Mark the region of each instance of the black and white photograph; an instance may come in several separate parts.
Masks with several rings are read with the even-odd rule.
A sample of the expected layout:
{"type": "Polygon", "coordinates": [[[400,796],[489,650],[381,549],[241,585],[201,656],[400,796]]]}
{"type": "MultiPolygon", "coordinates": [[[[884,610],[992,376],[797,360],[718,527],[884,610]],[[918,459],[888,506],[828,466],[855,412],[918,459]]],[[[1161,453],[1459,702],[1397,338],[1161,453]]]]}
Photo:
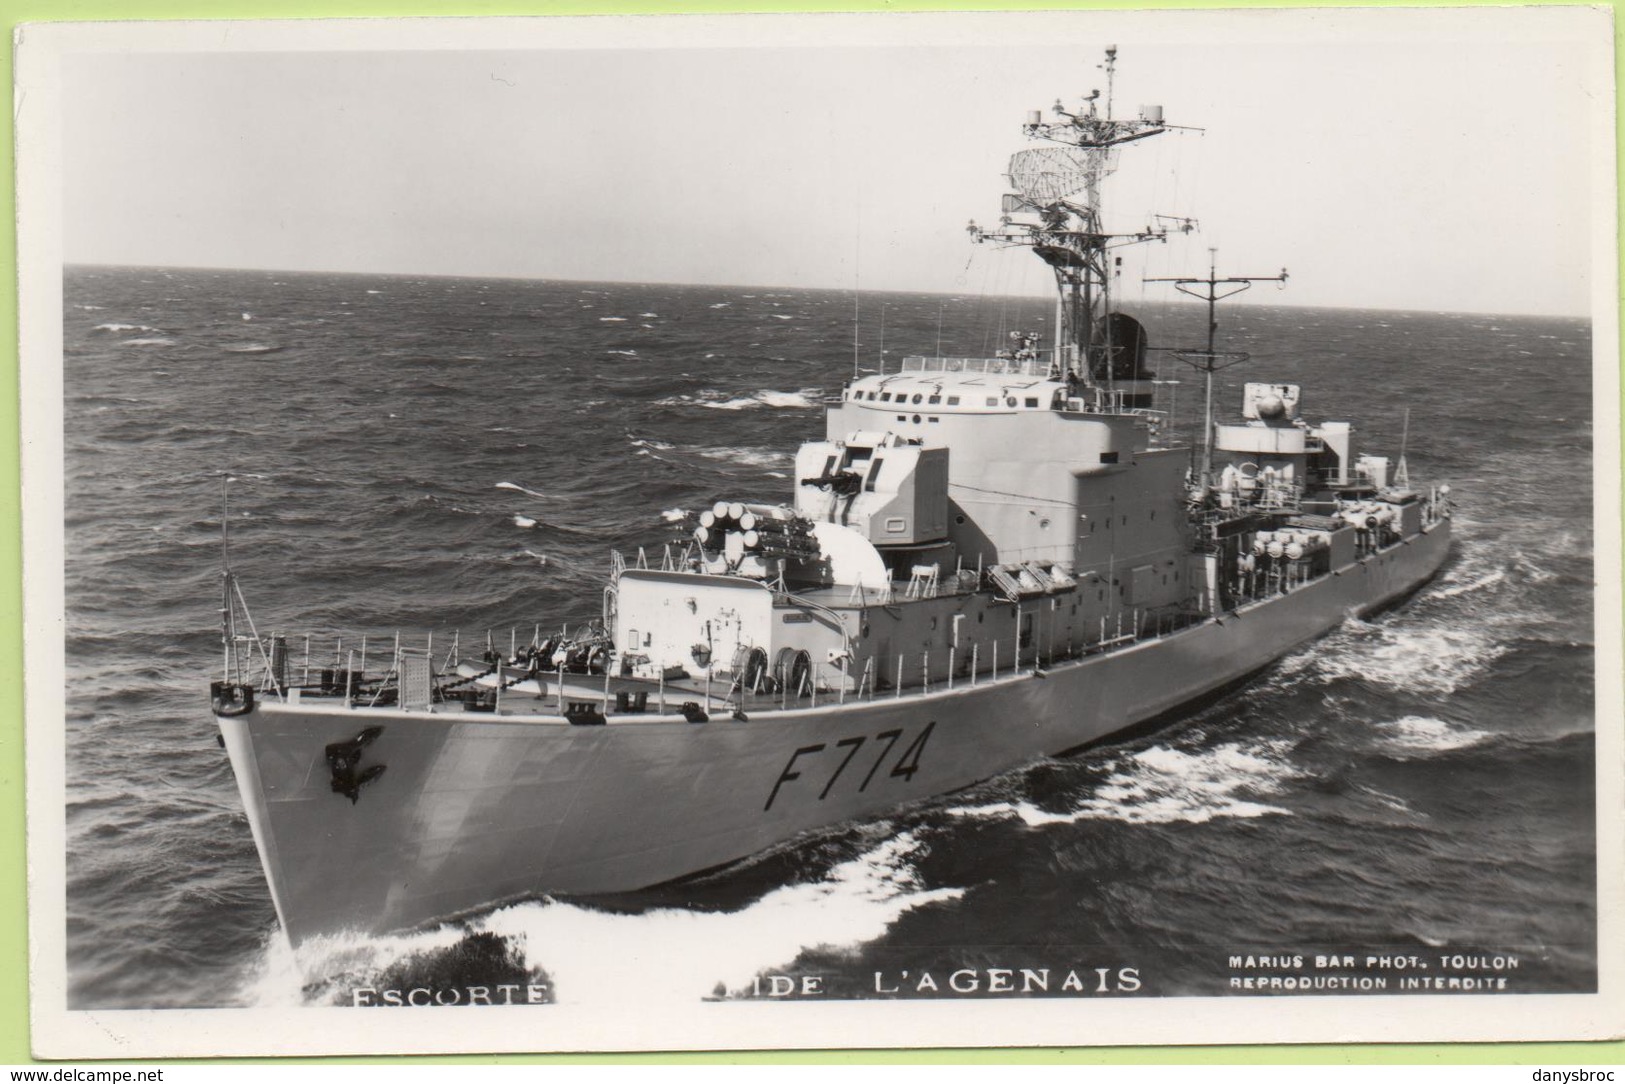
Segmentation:
{"type": "Polygon", "coordinates": [[[1623,1034],[1616,187],[1610,13],[1584,7],[89,24],[24,27],[17,60],[33,1047],[43,1057],[1594,1039],[1623,1034]]]}

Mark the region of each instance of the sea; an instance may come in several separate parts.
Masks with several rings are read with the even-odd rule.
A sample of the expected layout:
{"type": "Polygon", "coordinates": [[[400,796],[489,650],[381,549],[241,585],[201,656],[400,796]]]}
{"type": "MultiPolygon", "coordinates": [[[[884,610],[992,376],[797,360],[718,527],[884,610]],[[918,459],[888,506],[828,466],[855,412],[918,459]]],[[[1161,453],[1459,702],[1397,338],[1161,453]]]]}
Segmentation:
{"type": "MultiPolygon", "coordinates": [[[[689,882],[595,900],[539,898],[424,931],[321,941],[297,958],[282,937],[226,755],[216,742],[207,684],[219,674],[222,533],[259,631],[288,636],[295,667],[368,647],[375,667],[394,643],[478,651],[597,614],[611,550],[659,552],[683,512],[723,499],[790,501],[796,444],[823,436],[822,400],[860,369],[895,368],[904,354],[990,355],[1015,331],[1049,327],[1045,299],[798,289],[76,266],[65,271],[66,696],[66,945],[71,1009],[354,1004],[358,988],[534,983],[553,1001],[621,1009],[773,991],[772,975],[818,974],[840,996],[954,996],[949,975],[1004,997],[993,969],[1045,966],[1113,977],[1111,996],[1246,996],[1358,992],[1233,981],[1310,973],[1303,957],[1379,954],[1422,972],[1510,976],[1509,993],[1594,991],[1597,984],[1592,343],[1586,319],[1239,304],[1220,309],[1219,345],[1252,358],[1216,375],[1215,403],[1234,412],[1244,380],[1302,382],[1305,415],[1354,420],[1358,448],[1405,458],[1414,485],[1449,485],[1456,541],[1441,575],[1400,607],[1343,625],[1232,692],[1156,730],[1015,770],[868,822],[835,826],[689,882]]],[[[1155,352],[1174,441],[1199,433],[1200,376],[1169,352],[1155,352]]],[[[1135,308],[1156,347],[1200,344],[1202,307],[1148,302],[1135,308]]]]}

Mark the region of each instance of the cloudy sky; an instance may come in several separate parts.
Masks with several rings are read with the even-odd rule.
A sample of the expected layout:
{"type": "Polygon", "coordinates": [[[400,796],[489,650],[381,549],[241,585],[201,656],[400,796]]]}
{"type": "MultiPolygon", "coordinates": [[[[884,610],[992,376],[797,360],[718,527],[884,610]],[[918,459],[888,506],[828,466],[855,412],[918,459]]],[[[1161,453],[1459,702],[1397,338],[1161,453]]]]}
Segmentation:
{"type": "Polygon", "coordinates": [[[1109,227],[1138,229],[1152,212],[1197,217],[1201,233],[1127,254],[1122,292],[1155,297],[1139,278],[1203,269],[1211,245],[1230,273],[1292,273],[1290,289],[1260,299],[1291,304],[1581,314],[1591,303],[1596,171],[1605,154],[1592,111],[1612,101],[1597,15],[1571,8],[1111,15],[716,19],[334,24],[196,31],[159,26],[86,39],[66,53],[61,70],[62,244],[67,262],[329,270],[964,292],[1043,292],[1044,270],[1030,256],[969,245],[965,221],[996,222],[1007,156],[1024,146],[1023,113],[1104,86],[1100,50],[1118,45],[1117,114],[1160,103],[1169,123],[1192,126],[1131,147],[1109,189],[1109,227]]]}

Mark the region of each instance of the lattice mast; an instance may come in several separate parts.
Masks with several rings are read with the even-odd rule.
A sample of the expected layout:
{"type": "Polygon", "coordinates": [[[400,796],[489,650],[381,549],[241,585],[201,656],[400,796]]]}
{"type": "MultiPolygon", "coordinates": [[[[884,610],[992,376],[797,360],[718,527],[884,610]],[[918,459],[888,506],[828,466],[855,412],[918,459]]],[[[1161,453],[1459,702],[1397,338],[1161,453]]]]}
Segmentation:
{"type": "Polygon", "coordinates": [[[1194,228],[1194,221],[1155,215],[1158,223],[1132,233],[1108,233],[1102,223],[1101,182],[1116,169],[1117,148],[1176,127],[1163,123],[1161,106],[1144,106],[1136,119],[1125,120],[1112,117],[1116,46],[1105,50],[1106,95],[1102,113],[1099,89],[1092,90],[1076,112],[1069,112],[1058,99],[1052,110],[1061,120],[1045,123],[1041,111],[1031,111],[1022,129],[1029,138],[1059,145],[1022,149],[1011,157],[1007,177],[1017,192],[1004,195],[1000,227],[984,230],[973,221],[968,227],[974,241],[1029,247],[1053,268],[1058,292],[1056,359],[1058,366],[1092,386],[1111,385],[1116,369],[1111,322],[1104,318],[1111,310],[1111,248],[1166,238],[1169,222],[1185,233],[1194,228]],[[1037,216],[1035,222],[1017,216],[1037,216]]]}

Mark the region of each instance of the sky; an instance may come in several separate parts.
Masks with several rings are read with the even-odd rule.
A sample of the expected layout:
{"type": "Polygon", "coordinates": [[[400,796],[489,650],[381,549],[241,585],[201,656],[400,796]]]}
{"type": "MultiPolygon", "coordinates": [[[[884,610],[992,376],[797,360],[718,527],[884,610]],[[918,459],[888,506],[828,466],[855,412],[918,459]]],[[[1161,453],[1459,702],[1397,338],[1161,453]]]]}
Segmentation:
{"type": "Polygon", "coordinates": [[[1304,305],[1562,314],[1586,313],[1594,297],[1599,165],[1610,150],[1594,113],[1614,100],[1599,25],[1571,8],[1041,16],[681,18],[423,26],[310,24],[260,35],[252,25],[206,36],[148,27],[68,51],[61,70],[62,254],[67,262],[1026,294],[1048,289],[1047,271],[1032,255],[970,244],[965,223],[996,224],[1008,155],[1029,145],[1020,128],[1026,112],[1105,87],[1101,50],[1117,45],[1116,114],[1159,103],[1178,130],[1129,147],[1106,191],[1108,227],[1137,230],[1154,212],[1196,218],[1200,232],[1126,252],[1118,297],[1167,297],[1140,279],[1204,271],[1213,246],[1224,274],[1292,275],[1287,290],[1254,290],[1257,300],[1304,305]]]}

